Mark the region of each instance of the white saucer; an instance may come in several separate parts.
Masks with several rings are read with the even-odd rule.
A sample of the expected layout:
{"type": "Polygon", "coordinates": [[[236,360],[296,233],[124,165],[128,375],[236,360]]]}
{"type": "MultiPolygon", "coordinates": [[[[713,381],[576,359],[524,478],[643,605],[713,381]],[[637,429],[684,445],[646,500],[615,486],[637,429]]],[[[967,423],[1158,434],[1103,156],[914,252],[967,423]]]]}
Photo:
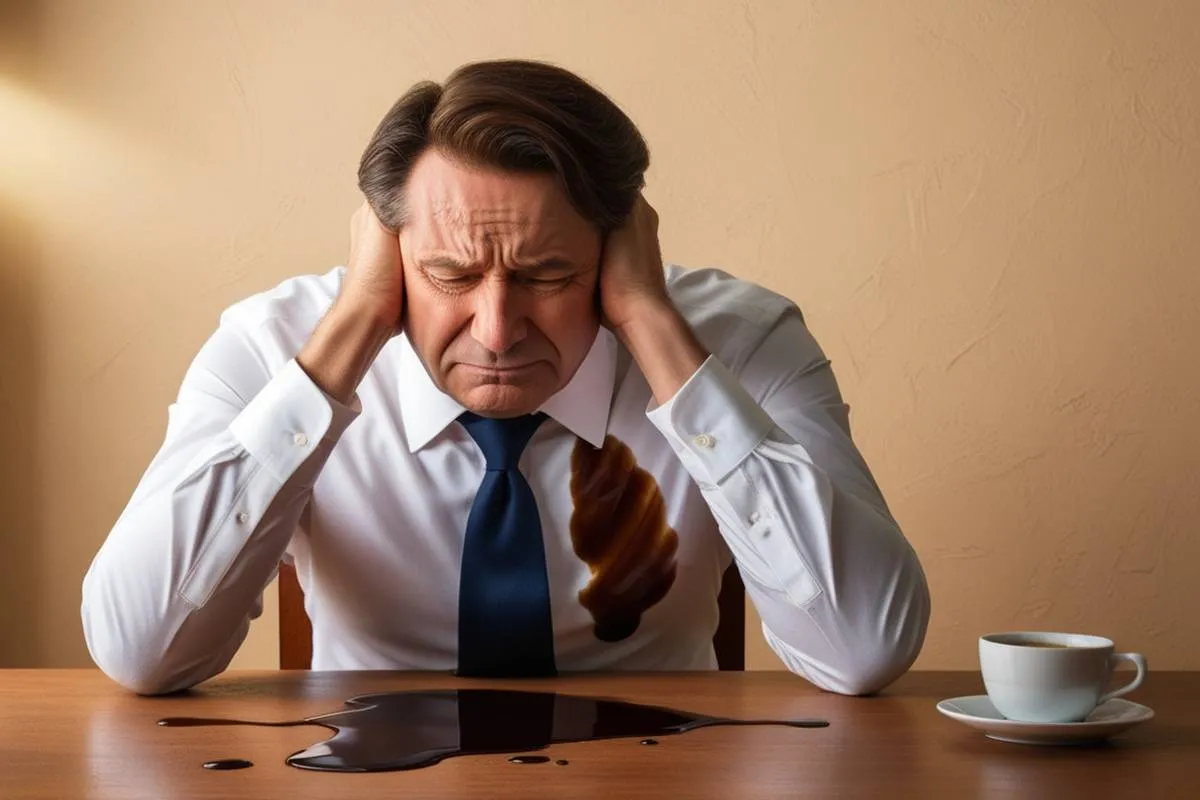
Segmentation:
{"type": "Polygon", "coordinates": [[[943,700],[937,704],[937,710],[944,715],[985,733],[988,738],[1000,741],[1025,744],[1080,744],[1100,741],[1154,717],[1153,710],[1145,706],[1121,699],[1110,700],[1100,705],[1082,722],[1064,723],[1033,723],[1010,720],[1002,716],[995,708],[987,695],[975,695],[943,700]]]}

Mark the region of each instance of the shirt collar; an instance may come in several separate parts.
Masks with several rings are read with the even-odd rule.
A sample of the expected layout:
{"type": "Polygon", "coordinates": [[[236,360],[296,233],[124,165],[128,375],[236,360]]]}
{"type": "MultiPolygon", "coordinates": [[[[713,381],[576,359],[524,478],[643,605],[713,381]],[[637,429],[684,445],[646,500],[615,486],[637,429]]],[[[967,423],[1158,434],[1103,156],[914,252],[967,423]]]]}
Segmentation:
{"type": "MultiPolygon", "coordinates": [[[[615,336],[606,328],[600,327],[587,355],[568,384],[547,400],[539,409],[576,435],[598,448],[602,447],[605,439],[616,374],[618,348],[615,336]]],[[[400,334],[399,392],[401,416],[410,452],[418,452],[467,409],[436,386],[406,335],[400,334]]]]}

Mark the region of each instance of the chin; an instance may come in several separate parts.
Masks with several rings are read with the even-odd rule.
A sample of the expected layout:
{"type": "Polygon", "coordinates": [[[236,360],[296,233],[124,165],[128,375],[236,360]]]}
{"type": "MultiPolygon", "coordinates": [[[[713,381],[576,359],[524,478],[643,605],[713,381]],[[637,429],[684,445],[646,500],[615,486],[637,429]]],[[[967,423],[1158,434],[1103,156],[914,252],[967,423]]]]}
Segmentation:
{"type": "Polygon", "coordinates": [[[502,384],[488,384],[474,387],[454,397],[467,409],[482,416],[496,418],[508,418],[534,413],[552,394],[518,386],[502,384]]]}

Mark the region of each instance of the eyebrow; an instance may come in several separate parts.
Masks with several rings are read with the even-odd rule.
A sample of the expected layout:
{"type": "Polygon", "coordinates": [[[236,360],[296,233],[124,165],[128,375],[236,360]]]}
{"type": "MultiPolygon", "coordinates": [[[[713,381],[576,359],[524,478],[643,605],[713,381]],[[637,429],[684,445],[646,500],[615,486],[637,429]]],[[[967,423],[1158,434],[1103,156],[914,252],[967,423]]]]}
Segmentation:
{"type": "MultiPolygon", "coordinates": [[[[418,266],[423,269],[442,269],[465,272],[475,271],[476,267],[469,263],[463,262],[453,257],[444,255],[435,255],[418,260],[418,266]]],[[[522,272],[536,272],[575,268],[574,262],[564,257],[553,256],[519,264],[516,268],[522,272]]]]}

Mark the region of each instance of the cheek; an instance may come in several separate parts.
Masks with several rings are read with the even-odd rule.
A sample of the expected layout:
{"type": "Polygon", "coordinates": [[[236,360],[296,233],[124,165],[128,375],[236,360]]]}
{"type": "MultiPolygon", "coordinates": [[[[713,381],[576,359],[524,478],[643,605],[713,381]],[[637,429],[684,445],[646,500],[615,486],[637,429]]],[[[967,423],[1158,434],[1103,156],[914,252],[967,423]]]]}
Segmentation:
{"type": "Polygon", "coordinates": [[[577,292],[568,297],[556,298],[554,302],[540,304],[534,316],[534,322],[538,328],[554,345],[558,352],[562,367],[573,370],[583,359],[594,340],[599,324],[599,320],[591,292],[577,292]]]}

